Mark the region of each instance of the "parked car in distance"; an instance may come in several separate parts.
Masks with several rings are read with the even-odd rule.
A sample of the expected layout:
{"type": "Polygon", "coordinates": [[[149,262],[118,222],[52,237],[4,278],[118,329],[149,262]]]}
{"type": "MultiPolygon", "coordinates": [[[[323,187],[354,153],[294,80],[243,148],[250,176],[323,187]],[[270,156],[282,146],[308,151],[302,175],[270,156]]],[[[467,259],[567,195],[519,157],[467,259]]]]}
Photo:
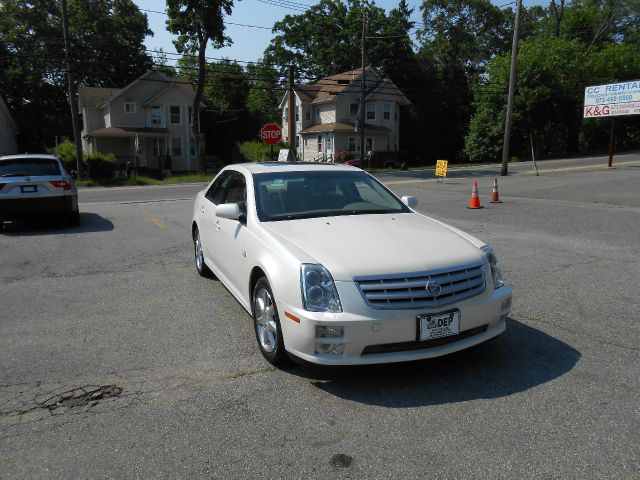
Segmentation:
{"type": "MultiPolygon", "coordinates": [[[[365,167],[368,169],[396,169],[401,167],[402,163],[396,158],[392,158],[384,153],[376,153],[374,152],[369,159],[365,159],[365,167]]],[[[360,167],[360,159],[356,158],[338,162],[343,165],[347,165],[356,167],[360,167]]]]}
{"type": "Polygon", "coordinates": [[[276,365],[286,360],[288,355],[316,364],[336,365],[398,362],[436,357],[476,345],[503,333],[511,306],[512,290],[503,283],[499,262],[490,246],[468,234],[415,211],[416,197],[397,197],[371,175],[359,169],[341,165],[274,162],[228,165],[195,198],[191,228],[197,272],[204,276],[213,272],[252,317],[258,346],[266,359],[276,365]],[[381,253],[379,245],[395,246],[381,253]]]}
{"type": "Polygon", "coordinates": [[[72,178],[66,171],[62,163],[56,156],[45,154],[18,154],[0,157],[0,221],[25,219],[34,217],[57,216],[65,220],[71,225],[80,225],[80,218],[78,204],[78,194],[76,186],[72,178]]]}

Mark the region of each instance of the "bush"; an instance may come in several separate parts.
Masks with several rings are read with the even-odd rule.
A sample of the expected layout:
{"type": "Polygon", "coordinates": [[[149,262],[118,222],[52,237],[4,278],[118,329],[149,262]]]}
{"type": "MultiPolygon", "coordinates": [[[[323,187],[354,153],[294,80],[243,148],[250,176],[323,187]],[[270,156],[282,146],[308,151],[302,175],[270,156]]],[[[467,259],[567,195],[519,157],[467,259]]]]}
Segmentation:
{"type": "Polygon", "coordinates": [[[58,156],[61,160],[66,170],[69,172],[76,169],[76,153],[75,144],[67,138],[63,138],[61,143],[54,147],[48,150],[49,153],[58,156]]]}
{"type": "Polygon", "coordinates": [[[116,164],[116,157],[111,153],[103,153],[97,152],[86,156],[83,160],[86,165],[87,177],[93,179],[108,179],[113,177],[114,175],[116,164]]]}
{"type": "MultiPolygon", "coordinates": [[[[246,141],[244,142],[240,142],[236,145],[237,157],[238,160],[244,162],[256,162],[269,161],[270,157],[271,147],[259,141],[246,141]]],[[[274,146],[274,159],[277,160],[278,153],[283,146],[280,144],[274,146]]]]}
{"type": "MultiPolygon", "coordinates": [[[[117,161],[113,153],[107,153],[95,152],[88,155],[84,153],[82,163],[87,177],[93,179],[108,179],[113,178],[117,161]]],[[[76,170],[76,151],[74,142],[67,138],[63,138],[62,142],[47,151],[52,154],[57,155],[61,160],[66,170],[71,172],[76,170]]]]}

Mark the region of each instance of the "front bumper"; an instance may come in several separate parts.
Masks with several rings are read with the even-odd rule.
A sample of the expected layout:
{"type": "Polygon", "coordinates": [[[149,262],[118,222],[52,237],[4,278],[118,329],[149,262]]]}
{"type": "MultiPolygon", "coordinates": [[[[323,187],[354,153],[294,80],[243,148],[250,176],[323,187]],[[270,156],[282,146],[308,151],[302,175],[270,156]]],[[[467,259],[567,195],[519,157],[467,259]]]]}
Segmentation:
{"type": "Polygon", "coordinates": [[[341,313],[320,313],[310,312],[282,303],[278,305],[281,326],[287,351],[295,356],[312,363],[327,365],[357,365],[411,361],[436,357],[462,350],[484,342],[504,332],[506,327],[506,319],[511,310],[512,290],[506,285],[495,290],[489,288],[482,294],[437,310],[414,309],[398,310],[381,310],[367,307],[354,284],[355,292],[350,290],[349,284],[345,283],[338,288],[346,310],[341,313]],[[436,314],[454,309],[460,310],[460,334],[455,336],[426,342],[418,342],[417,314],[436,314]],[[323,325],[344,326],[344,335],[339,338],[316,338],[316,326],[323,325]],[[342,354],[322,354],[317,352],[316,346],[317,342],[341,344],[342,354]],[[291,315],[300,321],[291,320],[291,315]],[[348,305],[359,305],[349,309],[348,305]]]}

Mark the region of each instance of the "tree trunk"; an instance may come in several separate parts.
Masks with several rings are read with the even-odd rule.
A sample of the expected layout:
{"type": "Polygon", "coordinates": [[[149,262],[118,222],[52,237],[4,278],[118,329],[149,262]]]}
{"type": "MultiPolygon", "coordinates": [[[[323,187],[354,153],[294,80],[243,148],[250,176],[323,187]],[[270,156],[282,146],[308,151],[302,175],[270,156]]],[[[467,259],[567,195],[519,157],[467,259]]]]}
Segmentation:
{"type": "Polygon", "coordinates": [[[206,169],[205,160],[205,141],[204,134],[200,132],[199,108],[203,94],[206,70],[206,61],[205,56],[208,40],[208,36],[201,33],[201,29],[198,28],[199,45],[198,52],[198,77],[195,95],[192,107],[191,118],[191,128],[193,137],[196,142],[198,159],[198,172],[203,175],[206,169]]]}

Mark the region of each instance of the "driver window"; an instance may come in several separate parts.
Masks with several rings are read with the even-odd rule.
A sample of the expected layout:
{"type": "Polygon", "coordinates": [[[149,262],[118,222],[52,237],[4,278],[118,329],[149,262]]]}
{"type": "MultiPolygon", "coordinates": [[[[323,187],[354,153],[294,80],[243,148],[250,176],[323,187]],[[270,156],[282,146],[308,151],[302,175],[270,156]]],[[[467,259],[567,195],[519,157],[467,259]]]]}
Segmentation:
{"type": "Polygon", "coordinates": [[[206,198],[216,205],[223,203],[226,190],[230,181],[233,177],[232,172],[228,171],[225,171],[218,177],[209,189],[205,195],[206,198]]]}
{"type": "Polygon", "coordinates": [[[226,203],[236,203],[239,205],[240,211],[246,214],[246,182],[244,176],[238,173],[234,173],[231,178],[229,183],[226,197],[224,201],[226,203]]]}

